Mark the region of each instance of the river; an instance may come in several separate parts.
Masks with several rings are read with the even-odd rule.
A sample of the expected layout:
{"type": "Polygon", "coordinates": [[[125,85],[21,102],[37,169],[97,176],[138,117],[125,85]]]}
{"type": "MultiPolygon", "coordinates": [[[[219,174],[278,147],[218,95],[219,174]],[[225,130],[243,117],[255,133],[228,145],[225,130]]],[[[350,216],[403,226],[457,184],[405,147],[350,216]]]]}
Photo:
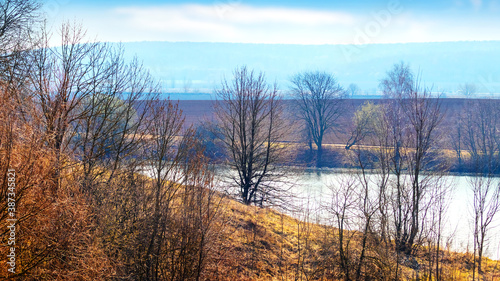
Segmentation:
{"type": "MultiPolygon", "coordinates": [[[[286,210],[287,213],[300,219],[304,219],[304,215],[308,212],[310,220],[326,224],[331,216],[324,208],[332,204],[333,187],[339,187],[346,178],[354,178],[353,170],[327,169],[317,170],[313,169],[298,171],[291,169],[286,178],[287,188],[292,196],[285,201],[294,207],[295,211],[286,210]]],[[[441,245],[449,245],[451,250],[463,252],[473,252],[473,195],[469,183],[471,178],[467,176],[447,175],[441,178],[439,184],[449,186],[449,191],[446,197],[447,208],[444,215],[441,245]]],[[[500,211],[495,216],[489,228],[484,256],[500,260],[500,211]]],[[[216,174],[221,179],[231,171],[218,165],[216,174]]],[[[378,175],[372,174],[368,179],[375,180],[378,175]]],[[[145,169],[147,175],[152,176],[150,169],[145,169]]],[[[495,178],[496,183],[500,185],[500,178],[495,178]]],[[[225,182],[222,179],[219,183],[225,182]]]]}
{"type": "MultiPolygon", "coordinates": [[[[469,183],[470,179],[468,176],[448,175],[442,177],[440,184],[449,186],[450,188],[445,200],[448,206],[444,217],[442,245],[446,245],[447,241],[452,250],[464,252],[473,252],[473,194],[469,183]]],[[[298,197],[292,202],[296,206],[303,209],[308,207],[319,221],[328,219],[329,214],[321,207],[328,206],[332,201],[332,186],[339,186],[346,177],[353,176],[348,171],[342,170],[326,169],[328,170],[308,170],[290,175],[291,180],[294,184],[290,191],[298,197]]],[[[500,259],[500,214],[497,213],[493,221],[487,234],[488,240],[487,246],[485,250],[485,256],[495,259],[500,259]]],[[[376,178],[376,175],[370,175],[370,179],[376,178]]],[[[500,182],[500,178],[495,181],[500,182]]],[[[299,211],[298,216],[301,216],[299,211]]]]}

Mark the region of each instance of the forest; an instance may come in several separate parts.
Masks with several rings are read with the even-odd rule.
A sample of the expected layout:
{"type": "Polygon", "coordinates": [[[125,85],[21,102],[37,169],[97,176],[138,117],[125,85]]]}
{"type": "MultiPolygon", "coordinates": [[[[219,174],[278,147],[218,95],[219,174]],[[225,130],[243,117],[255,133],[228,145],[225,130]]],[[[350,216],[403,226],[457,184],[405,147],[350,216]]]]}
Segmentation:
{"type": "Polygon", "coordinates": [[[474,99],[475,85],[464,83],[461,87],[468,97],[455,107],[445,106],[446,100],[426,86],[405,62],[396,62],[378,86],[385,98],[356,104],[348,98],[357,86],[343,87],[333,74],[320,71],[304,71],[291,77],[288,89],[269,83],[264,73],[237,65],[232,76],[221,79],[212,108],[213,119],[189,125],[179,103],[165,97],[159,83],[141,63],[140,58],[126,60],[121,45],[89,40],[83,26],[73,23],[64,24],[55,34],[44,29],[37,0],[4,0],[0,7],[0,207],[2,278],[17,280],[493,280],[500,278],[500,263],[484,254],[491,238],[499,234],[494,222],[500,207],[500,104],[498,100],[474,99]],[[326,218],[320,220],[314,215],[320,210],[294,205],[291,173],[309,167],[319,171],[329,165],[344,168],[339,181],[331,185],[331,197],[320,208],[326,218]],[[466,252],[456,252],[447,244],[453,237],[444,235],[449,198],[455,189],[446,177],[453,173],[467,175],[472,211],[469,218],[473,234],[466,252]],[[60,38],[60,45],[54,48],[49,42],[53,36],[60,38]]]}

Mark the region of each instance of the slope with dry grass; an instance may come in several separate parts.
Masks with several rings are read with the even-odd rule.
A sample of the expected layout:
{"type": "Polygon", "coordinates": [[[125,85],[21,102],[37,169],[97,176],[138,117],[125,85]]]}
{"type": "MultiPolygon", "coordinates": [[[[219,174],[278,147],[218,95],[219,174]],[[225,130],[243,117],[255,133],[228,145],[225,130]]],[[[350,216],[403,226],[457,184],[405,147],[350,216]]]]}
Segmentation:
{"type": "MultiPolygon", "coordinates": [[[[224,202],[224,215],[228,218],[225,231],[229,234],[224,247],[225,251],[221,258],[216,265],[218,269],[212,277],[216,280],[343,280],[344,278],[337,262],[338,248],[335,228],[320,224],[304,222],[269,208],[261,208],[245,205],[227,198],[224,202]]],[[[458,253],[443,249],[440,253],[441,261],[440,280],[472,280],[472,254],[458,253]]],[[[421,246],[414,257],[406,257],[400,258],[400,280],[429,280],[429,270],[434,268],[429,266],[429,249],[421,246]]],[[[380,258],[380,264],[384,263],[387,268],[364,268],[364,280],[390,280],[396,265],[396,257],[391,255],[385,258],[376,253],[376,249],[372,248],[371,252],[368,256],[373,259],[380,258]]],[[[500,276],[500,261],[484,259],[485,269],[481,280],[498,280],[500,276]]],[[[348,232],[353,239],[351,249],[353,257],[359,252],[361,234],[356,232],[348,232]]]]}

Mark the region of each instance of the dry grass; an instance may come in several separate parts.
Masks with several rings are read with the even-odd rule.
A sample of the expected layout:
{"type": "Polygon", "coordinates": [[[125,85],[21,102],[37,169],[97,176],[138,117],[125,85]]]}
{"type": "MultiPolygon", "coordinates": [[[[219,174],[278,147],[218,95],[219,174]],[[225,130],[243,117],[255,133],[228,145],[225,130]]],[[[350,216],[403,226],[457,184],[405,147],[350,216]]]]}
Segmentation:
{"type": "MultiPolygon", "coordinates": [[[[313,223],[306,223],[268,208],[261,208],[245,205],[227,198],[224,202],[224,214],[228,220],[226,230],[229,234],[225,248],[225,252],[217,265],[217,272],[213,274],[214,280],[336,280],[335,274],[329,276],[325,274],[315,275],[314,271],[324,254],[322,247],[326,231],[331,232],[332,228],[313,223]],[[308,239],[304,238],[308,235],[308,239]]],[[[441,274],[442,280],[472,280],[472,256],[467,254],[443,251],[441,263],[442,272],[441,274]]],[[[418,271],[412,269],[403,265],[402,271],[405,276],[404,280],[435,280],[428,279],[426,274],[427,258],[426,249],[422,248],[416,259],[420,266],[418,271]]],[[[481,280],[500,280],[500,261],[484,259],[484,275],[481,280]]],[[[355,240],[354,245],[359,246],[355,240]]]]}

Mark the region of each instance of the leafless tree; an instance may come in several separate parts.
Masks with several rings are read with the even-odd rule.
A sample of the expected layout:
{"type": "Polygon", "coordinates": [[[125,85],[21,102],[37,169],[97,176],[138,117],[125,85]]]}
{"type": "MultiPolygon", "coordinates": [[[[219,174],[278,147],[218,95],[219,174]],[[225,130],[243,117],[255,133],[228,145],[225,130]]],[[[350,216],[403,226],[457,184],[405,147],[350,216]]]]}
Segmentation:
{"type": "Polygon", "coordinates": [[[25,97],[28,79],[25,78],[29,72],[31,64],[28,61],[28,53],[33,48],[35,33],[34,29],[41,20],[39,10],[41,5],[39,1],[35,0],[5,0],[0,2],[0,78],[5,84],[2,86],[10,87],[15,84],[16,92],[18,95],[14,97],[18,104],[22,105],[22,101],[25,97]]]}
{"type": "Polygon", "coordinates": [[[256,74],[245,67],[235,69],[232,81],[223,80],[221,89],[216,92],[219,100],[216,106],[216,111],[222,136],[222,140],[229,156],[229,165],[234,174],[230,174],[230,179],[238,188],[239,196],[245,204],[255,204],[262,205],[280,198],[278,194],[283,189],[272,182],[282,177],[282,173],[277,166],[283,151],[283,146],[278,142],[282,140],[284,125],[282,118],[282,107],[280,98],[277,92],[276,86],[271,87],[266,83],[264,73],[256,74]]]}
{"type": "Polygon", "coordinates": [[[477,86],[473,83],[464,83],[464,84],[459,86],[459,92],[463,94],[466,98],[472,98],[472,97],[477,91],[477,86]]]}
{"type": "MultiPolygon", "coordinates": [[[[94,203],[102,214],[95,218],[97,238],[103,240],[103,247],[108,255],[117,262],[117,271],[113,278],[130,278],[152,280],[203,280],[208,273],[207,265],[214,259],[218,258],[218,249],[224,245],[224,224],[221,218],[223,197],[215,189],[214,174],[203,154],[203,147],[195,138],[194,130],[183,128],[184,118],[179,107],[168,100],[154,100],[147,113],[140,130],[144,130],[145,136],[139,139],[142,144],[134,146],[140,151],[132,154],[120,154],[118,168],[112,171],[115,162],[113,159],[109,164],[99,158],[94,172],[100,174],[92,183],[92,195],[100,200],[94,203]],[[143,158],[142,162],[130,158],[132,158],[143,158]],[[148,177],[142,176],[140,172],[146,173],[148,177]],[[106,172],[100,172],[104,167],[106,172]],[[108,175],[113,171],[113,176],[108,175]]],[[[112,148],[110,157],[114,158],[116,152],[112,148]]],[[[126,139],[134,137],[127,134],[126,139]]],[[[109,134],[110,139],[115,135],[109,134]]]]}
{"type": "Polygon", "coordinates": [[[352,98],[360,94],[361,92],[361,90],[357,84],[351,83],[348,87],[348,96],[352,98]]]}
{"type": "Polygon", "coordinates": [[[223,219],[223,197],[215,189],[215,181],[214,174],[211,170],[198,147],[193,151],[185,163],[183,172],[185,177],[185,187],[179,195],[180,203],[175,211],[174,228],[171,224],[166,230],[165,234],[167,242],[162,259],[166,261],[165,265],[159,271],[169,278],[162,277],[158,280],[205,280],[213,278],[211,270],[217,272],[216,268],[209,269],[208,264],[214,266],[218,260],[223,256],[222,249],[227,246],[225,230],[227,219],[223,219]]]}
{"type": "MultiPolygon", "coordinates": [[[[389,127],[384,114],[386,105],[377,105],[367,102],[354,114],[352,132],[346,146],[348,158],[357,170],[351,173],[351,177],[355,180],[358,200],[355,207],[358,219],[358,227],[361,250],[357,262],[355,276],[357,280],[370,274],[389,278],[394,273],[391,266],[392,252],[391,248],[390,224],[391,220],[389,203],[390,199],[390,157],[392,150],[388,145],[389,127]],[[373,272],[363,272],[361,268],[373,268],[373,272]]],[[[396,270],[396,280],[398,275],[396,270]]]]}
{"type": "Polygon", "coordinates": [[[342,109],[341,105],[345,95],[345,91],[338,83],[334,76],[325,72],[318,72],[306,72],[297,74],[291,80],[293,86],[291,90],[297,101],[300,117],[305,123],[309,134],[317,147],[316,163],[316,167],[321,167],[322,163],[323,145],[324,138],[327,133],[331,132],[338,118],[342,113],[342,109]]]}
{"type": "Polygon", "coordinates": [[[403,101],[403,110],[407,112],[410,123],[410,137],[409,141],[410,147],[408,171],[410,176],[412,195],[411,201],[412,203],[411,226],[407,244],[408,250],[413,245],[418,233],[423,226],[421,224],[421,212],[426,209],[424,198],[427,190],[436,187],[430,179],[433,177],[441,177],[438,173],[443,168],[435,165],[431,166],[430,162],[434,159],[430,156],[438,137],[436,128],[442,120],[441,103],[438,98],[432,98],[429,90],[422,90],[417,87],[411,95],[407,97],[408,101],[403,101]]]}
{"type": "Polygon", "coordinates": [[[387,144],[394,149],[389,158],[390,172],[394,180],[394,184],[395,194],[391,196],[394,201],[392,210],[394,218],[395,233],[394,237],[398,252],[406,248],[406,242],[408,238],[409,208],[409,191],[406,190],[406,181],[404,175],[406,156],[404,147],[407,145],[405,138],[405,115],[402,109],[400,101],[405,96],[409,95],[413,91],[414,83],[413,75],[408,66],[402,63],[394,66],[392,70],[387,73],[387,78],[381,81],[381,87],[387,101],[385,108],[384,117],[387,121],[387,144]]]}
{"type": "Polygon", "coordinates": [[[30,38],[33,36],[33,28],[42,20],[38,12],[41,6],[40,2],[36,0],[4,0],[0,2],[0,59],[3,63],[10,56],[15,55],[15,52],[25,50],[29,45],[30,38]]]}
{"type": "Polygon", "coordinates": [[[469,151],[471,159],[471,167],[476,173],[480,173],[485,175],[497,173],[500,168],[500,163],[498,153],[500,150],[500,143],[497,132],[500,126],[500,115],[497,109],[498,105],[498,101],[494,100],[477,100],[475,101],[469,101],[465,104],[467,109],[465,119],[466,130],[464,140],[464,146],[469,151]]]}
{"type": "Polygon", "coordinates": [[[84,179],[82,187],[90,192],[90,186],[95,186],[95,180],[100,179],[101,183],[107,184],[122,171],[128,170],[143,166],[146,158],[143,153],[148,128],[153,124],[146,118],[151,111],[158,89],[147,71],[135,60],[125,64],[119,54],[118,58],[111,60],[117,64],[106,70],[112,73],[113,78],[110,83],[105,83],[99,90],[85,98],[80,104],[75,119],[71,124],[71,129],[68,133],[69,148],[76,157],[82,160],[84,179]]]}
{"type": "MultiPolygon", "coordinates": [[[[42,34],[34,48],[23,53],[23,60],[16,61],[19,57],[9,56],[10,65],[1,64],[9,73],[0,78],[0,148],[0,171],[15,168],[19,176],[16,198],[19,205],[19,226],[24,230],[18,241],[19,245],[17,275],[3,276],[9,278],[21,278],[101,280],[105,278],[161,280],[208,280],[207,266],[218,255],[211,253],[221,246],[223,223],[220,219],[222,196],[214,189],[213,174],[203,155],[203,146],[195,140],[193,130],[181,131],[183,120],[180,110],[170,102],[157,100],[158,87],[149,74],[136,59],[126,63],[121,48],[102,43],[85,41],[85,32],[78,26],[63,25],[61,47],[52,48],[48,43],[48,34],[42,34]],[[147,164],[155,171],[153,179],[142,174],[147,164]],[[22,75],[14,76],[12,65],[22,63],[22,75]]],[[[3,1],[1,7],[6,18],[11,4],[28,13],[24,6],[35,1],[3,1]]],[[[1,39],[15,40],[9,31],[1,30],[1,39]]],[[[5,172],[5,177],[0,178],[0,186],[4,192],[7,185],[5,172]]],[[[0,208],[0,217],[5,218],[7,208],[0,208]]]]}
{"type": "Polygon", "coordinates": [[[352,274],[352,270],[354,270],[354,261],[351,253],[354,242],[354,233],[353,229],[356,205],[357,201],[355,179],[349,176],[343,175],[342,179],[335,185],[331,186],[332,192],[332,202],[327,206],[327,210],[332,216],[332,225],[336,228],[334,236],[337,240],[335,244],[338,252],[338,259],[339,266],[342,272],[341,276],[345,280],[350,280],[353,278],[352,274]]]}
{"type": "MultiPolygon", "coordinates": [[[[401,277],[400,262],[411,262],[413,266],[418,266],[409,256],[417,245],[421,245],[429,236],[432,226],[441,226],[444,209],[442,201],[437,202],[437,197],[442,198],[448,195],[448,190],[442,189],[445,183],[442,177],[444,167],[434,162],[437,152],[435,148],[436,142],[439,138],[437,127],[443,119],[439,99],[431,96],[430,91],[420,89],[414,79],[411,71],[407,65],[402,63],[394,66],[380,85],[386,97],[376,105],[367,102],[355,113],[351,133],[346,145],[347,153],[353,165],[358,168],[357,179],[360,202],[358,210],[361,224],[360,232],[363,249],[359,262],[366,258],[371,261],[376,260],[385,265],[378,274],[385,272],[386,276],[393,276],[397,279],[401,277]],[[394,248],[396,259],[395,268],[391,266],[394,248]],[[364,257],[365,249],[370,256],[364,257]],[[408,261],[400,254],[406,254],[408,261]]],[[[435,238],[440,240],[440,231],[435,238]]]]}
{"type": "Polygon", "coordinates": [[[159,101],[155,104],[151,118],[152,125],[149,129],[149,134],[152,139],[148,150],[149,152],[148,163],[152,172],[153,183],[152,198],[152,213],[149,225],[150,233],[145,240],[145,250],[144,254],[145,264],[145,278],[152,280],[157,280],[160,273],[159,270],[162,244],[166,242],[163,239],[164,234],[167,230],[169,220],[172,220],[173,199],[180,192],[182,179],[180,166],[185,158],[186,159],[189,147],[184,147],[181,149],[175,149],[179,145],[175,138],[180,136],[184,120],[182,114],[177,105],[173,105],[169,100],[164,101],[159,101]]]}
{"type": "Polygon", "coordinates": [[[384,256],[384,251],[381,251],[382,244],[377,232],[379,228],[377,227],[379,207],[378,190],[373,189],[372,183],[375,183],[366,172],[368,171],[363,169],[357,172],[342,174],[338,182],[332,188],[332,201],[327,207],[327,211],[333,215],[334,248],[336,253],[334,261],[341,270],[340,278],[347,280],[362,280],[374,278],[382,278],[389,279],[393,273],[390,266],[390,260],[384,256]]]}
{"type": "Polygon", "coordinates": [[[429,218],[427,222],[430,225],[423,231],[422,240],[427,242],[428,255],[427,260],[428,264],[427,269],[427,277],[430,279],[442,280],[444,278],[441,264],[443,260],[443,245],[442,241],[444,236],[445,225],[447,221],[447,211],[451,200],[452,190],[452,186],[447,178],[437,176],[431,179],[433,188],[430,191],[430,203],[431,207],[427,210],[429,218]]]}
{"type": "Polygon", "coordinates": [[[38,6],[37,1],[1,1],[1,8],[1,75],[1,98],[0,104],[2,115],[0,150],[0,171],[5,167],[14,168],[22,180],[16,181],[16,206],[19,213],[18,229],[23,229],[23,233],[16,242],[18,249],[18,267],[15,275],[6,276],[2,274],[4,278],[11,278],[65,280],[74,278],[100,280],[112,270],[109,261],[98,246],[98,241],[92,237],[94,227],[92,218],[93,209],[85,203],[86,199],[70,176],[72,170],[58,177],[62,186],[56,197],[48,191],[53,187],[55,179],[52,171],[56,154],[52,147],[47,146],[45,119],[41,114],[39,101],[33,94],[33,83],[28,74],[33,74],[34,66],[32,58],[33,52],[30,40],[36,36],[31,32],[37,19],[36,10],[38,6]],[[102,263],[102,270],[95,270],[95,265],[102,263]],[[6,144],[10,149],[4,150],[6,144]]]}
{"type": "Polygon", "coordinates": [[[395,207],[394,211],[396,232],[395,240],[398,248],[409,254],[412,250],[418,233],[422,230],[423,218],[422,212],[429,206],[423,202],[427,192],[431,187],[428,178],[432,176],[431,170],[441,170],[438,166],[431,167],[431,154],[437,138],[437,127],[442,120],[441,102],[438,97],[432,97],[430,90],[420,88],[407,64],[401,63],[395,65],[392,70],[387,73],[387,77],[381,83],[381,87],[390,104],[385,108],[389,109],[386,114],[391,127],[391,146],[395,149],[392,158],[392,168],[396,181],[395,207]],[[403,176],[403,168],[408,173],[408,177],[403,176]]]}
{"type": "Polygon", "coordinates": [[[500,124],[500,116],[497,109],[498,105],[498,101],[477,100],[468,102],[467,107],[465,124],[466,130],[465,135],[464,146],[470,154],[470,168],[473,174],[468,181],[473,194],[474,239],[474,256],[478,256],[474,263],[473,274],[475,279],[476,269],[476,264],[479,273],[482,273],[482,259],[487,242],[487,236],[491,224],[495,216],[500,209],[500,184],[496,178],[500,168],[500,161],[499,157],[500,147],[500,138],[499,134],[500,124]]]}
{"type": "MultiPolygon", "coordinates": [[[[148,73],[136,59],[127,64],[123,57],[123,52],[120,48],[97,42],[85,41],[85,31],[79,26],[64,24],[61,29],[61,47],[51,48],[48,44],[48,34],[43,34],[37,49],[33,51],[31,61],[33,65],[30,77],[32,91],[45,122],[46,142],[58,155],[65,152],[75,153],[77,158],[83,159],[85,178],[84,185],[88,186],[88,180],[99,175],[93,174],[99,161],[100,166],[106,165],[110,179],[124,162],[119,160],[128,156],[132,152],[138,151],[137,146],[144,134],[143,125],[144,116],[148,111],[149,101],[159,92],[157,86],[148,73]]],[[[65,163],[59,156],[54,171],[56,177],[64,167],[65,163]]]]}
{"type": "Polygon", "coordinates": [[[466,117],[467,112],[466,108],[473,104],[470,100],[476,92],[477,88],[475,84],[471,83],[466,83],[459,86],[459,92],[463,94],[467,98],[462,104],[461,109],[456,112],[453,117],[456,122],[453,126],[453,130],[450,132],[449,136],[452,147],[456,154],[458,162],[457,167],[458,172],[462,172],[464,168],[464,159],[463,155],[466,151],[465,144],[467,137],[467,130],[466,125],[467,115],[466,117]]]}
{"type": "Polygon", "coordinates": [[[195,139],[195,135],[192,129],[183,130],[184,117],[177,104],[173,104],[168,100],[156,101],[148,117],[152,125],[148,128],[147,163],[153,177],[151,189],[147,192],[149,198],[147,205],[151,212],[144,212],[141,236],[139,243],[136,247],[141,265],[136,274],[148,280],[200,280],[206,272],[207,263],[216,253],[209,251],[217,249],[216,243],[220,243],[219,239],[223,229],[219,219],[221,210],[220,205],[223,199],[214,189],[214,176],[203,153],[203,148],[195,139]]]}
{"type": "Polygon", "coordinates": [[[490,175],[476,175],[468,181],[473,193],[474,239],[474,258],[477,254],[477,261],[474,259],[473,268],[473,278],[475,281],[476,267],[477,264],[477,270],[479,274],[483,274],[482,259],[484,255],[484,251],[487,244],[489,231],[491,228],[491,223],[500,209],[500,185],[497,180],[490,175]]]}
{"type": "Polygon", "coordinates": [[[450,131],[449,137],[451,145],[456,155],[458,163],[457,164],[457,168],[458,172],[462,172],[464,168],[464,158],[463,156],[465,151],[464,142],[466,132],[464,112],[460,109],[453,117],[456,121],[451,132],[450,131]]]}
{"type": "MultiPolygon", "coordinates": [[[[41,113],[45,120],[46,140],[48,144],[59,156],[63,151],[65,145],[69,142],[65,142],[71,123],[77,119],[76,110],[82,100],[91,95],[100,80],[101,84],[109,78],[102,70],[108,50],[104,44],[84,42],[85,32],[79,27],[72,27],[66,23],[62,28],[61,48],[53,49],[48,44],[48,34],[42,34],[38,48],[32,52],[31,62],[33,66],[30,77],[33,93],[37,99],[41,113]],[[97,63],[101,67],[96,67],[97,63]]],[[[56,178],[60,172],[61,159],[58,155],[58,160],[54,169],[56,178]]]]}

